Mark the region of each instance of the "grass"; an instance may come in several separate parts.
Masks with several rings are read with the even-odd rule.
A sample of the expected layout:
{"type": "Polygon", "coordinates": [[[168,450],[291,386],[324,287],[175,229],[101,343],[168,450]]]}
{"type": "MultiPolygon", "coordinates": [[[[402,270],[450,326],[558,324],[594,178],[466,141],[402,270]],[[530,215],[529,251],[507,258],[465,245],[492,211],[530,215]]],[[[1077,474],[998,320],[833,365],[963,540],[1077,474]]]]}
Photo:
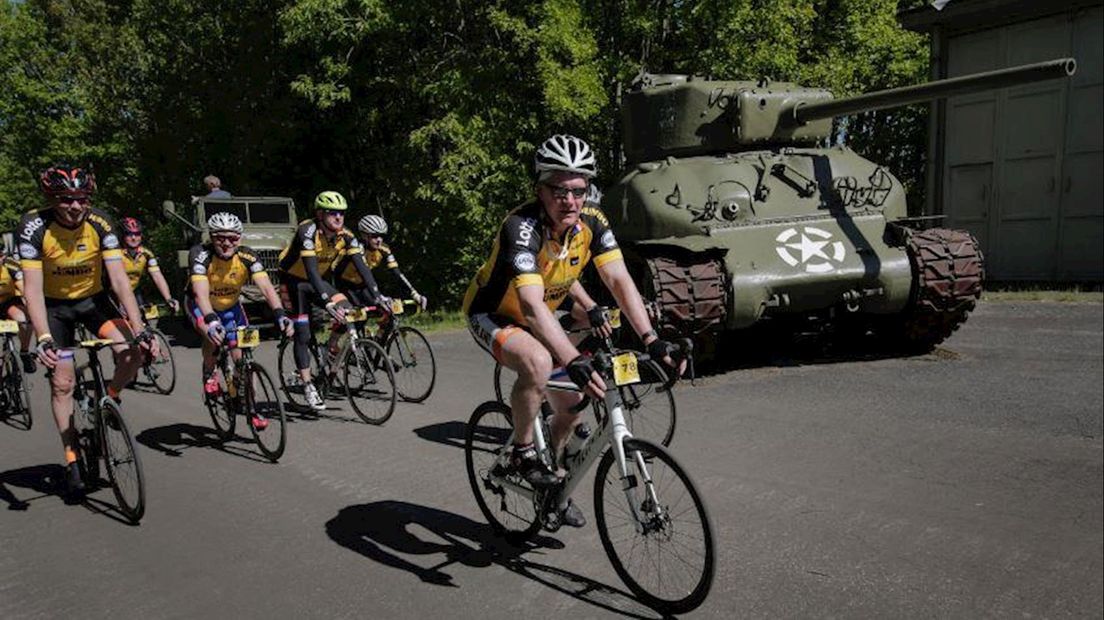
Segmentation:
{"type": "Polygon", "coordinates": [[[456,330],[466,328],[466,320],[462,312],[458,310],[433,310],[428,312],[413,314],[403,319],[403,324],[416,327],[426,333],[456,330]]]}
{"type": "Polygon", "coordinates": [[[990,289],[983,290],[981,300],[991,302],[1006,302],[1039,301],[1074,303],[1104,303],[1104,292],[1099,284],[1081,285],[1074,285],[1067,288],[1054,288],[1043,285],[1029,284],[996,284],[990,289]]]}

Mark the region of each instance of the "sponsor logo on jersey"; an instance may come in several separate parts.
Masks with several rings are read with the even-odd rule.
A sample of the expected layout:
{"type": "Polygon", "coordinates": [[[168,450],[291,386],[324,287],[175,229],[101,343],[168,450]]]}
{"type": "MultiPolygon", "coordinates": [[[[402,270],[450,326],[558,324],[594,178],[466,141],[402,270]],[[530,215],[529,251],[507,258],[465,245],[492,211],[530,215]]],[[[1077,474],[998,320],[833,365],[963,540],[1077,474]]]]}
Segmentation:
{"type": "Polygon", "coordinates": [[[514,267],[520,272],[524,273],[533,272],[536,267],[536,257],[531,253],[518,253],[513,260],[514,267]]]}
{"type": "Polygon", "coordinates": [[[21,243],[19,246],[19,253],[21,258],[26,259],[33,260],[38,258],[38,251],[36,247],[29,243],[21,243]]]}
{"type": "Polygon", "coordinates": [[[40,216],[25,225],[23,230],[20,235],[20,238],[26,241],[30,242],[36,232],[46,224],[40,216]]]}
{"type": "Polygon", "coordinates": [[[103,238],[103,247],[106,249],[115,249],[119,248],[119,242],[117,236],[113,233],[107,233],[103,238]]]}
{"type": "Polygon", "coordinates": [[[610,230],[606,230],[603,234],[600,241],[601,246],[606,249],[611,249],[616,247],[616,241],[613,232],[610,230]]]}
{"type": "Polygon", "coordinates": [[[518,232],[518,240],[515,241],[516,245],[527,247],[529,244],[537,223],[535,219],[526,218],[521,221],[518,232]]]}

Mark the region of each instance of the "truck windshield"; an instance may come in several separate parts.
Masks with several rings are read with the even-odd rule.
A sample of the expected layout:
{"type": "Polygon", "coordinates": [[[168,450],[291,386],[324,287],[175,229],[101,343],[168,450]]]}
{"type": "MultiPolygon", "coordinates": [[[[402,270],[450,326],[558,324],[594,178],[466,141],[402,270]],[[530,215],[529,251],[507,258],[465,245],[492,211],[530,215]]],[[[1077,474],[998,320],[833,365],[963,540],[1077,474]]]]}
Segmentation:
{"type": "Polygon", "coordinates": [[[251,204],[249,210],[250,222],[256,224],[285,224],[290,222],[289,210],[286,204],[251,204]]]}
{"type": "Polygon", "coordinates": [[[205,204],[205,215],[208,219],[217,213],[223,212],[232,214],[236,216],[244,222],[249,222],[248,218],[246,214],[246,208],[244,204],[222,203],[209,203],[205,204]]]}

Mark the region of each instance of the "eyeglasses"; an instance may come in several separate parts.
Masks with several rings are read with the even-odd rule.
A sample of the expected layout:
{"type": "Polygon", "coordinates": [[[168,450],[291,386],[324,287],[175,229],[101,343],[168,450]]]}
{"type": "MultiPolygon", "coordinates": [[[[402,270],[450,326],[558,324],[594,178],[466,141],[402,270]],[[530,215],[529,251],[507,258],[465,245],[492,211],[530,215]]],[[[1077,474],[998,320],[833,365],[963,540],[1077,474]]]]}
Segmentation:
{"type": "Polygon", "coordinates": [[[585,197],[588,191],[588,187],[576,188],[571,188],[559,185],[545,184],[545,185],[551,192],[554,198],[559,199],[567,198],[569,194],[575,198],[580,199],[585,197]]]}

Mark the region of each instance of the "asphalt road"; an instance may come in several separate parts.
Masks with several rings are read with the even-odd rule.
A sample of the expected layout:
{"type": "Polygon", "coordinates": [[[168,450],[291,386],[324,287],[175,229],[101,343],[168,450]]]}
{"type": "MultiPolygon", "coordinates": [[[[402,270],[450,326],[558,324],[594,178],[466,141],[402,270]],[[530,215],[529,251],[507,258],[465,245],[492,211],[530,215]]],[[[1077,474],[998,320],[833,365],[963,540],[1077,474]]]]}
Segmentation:
{"type": "MultiPolygon", "coordinates": [[[[1104,586],[1102,415],[1104,408],[1104,307],[1098,304],[984,303],[963,329],[934,354],[915,358],[774,365],[733,371],[678,390],[679,424],[672,450],[694,476],[709,505],[718,541],[718,571],[711,595],[695,617],[1101,617],[1104,586]]],[[[315,421],[298,420],[290,427],[288,452],[278,465],[262,462],[248,441],[219,445],[198,394],[198,350],[176,348],[181,380],[173,397],[127,392],[124,413],[141,440],[148,490],[148,511],[140,526],[128,526],[88,506],[66,506],[52,491],[61,456],[40,375],[36,376],[36,424],[29,432],[0,425],[0,618],[381,617],[657,617],[628,594],[605,558],[594,526],[545,535],[534,549],[505,555],[478,513],[463,468],[462,436],[465,420],[477,403],[492,397],[490,360],[461,332],[432,337],[440,368],[436,392],[425,405],[404,404],[384,427],[368,427],[340,408],[315,421]]],[[[590,486],[578,501],[590,515],[590,486]]],[[[271,346],[260,357],[275,367],[271,346]]],[[[106,489],[94,497],[110,502],[106,489]]]]}

